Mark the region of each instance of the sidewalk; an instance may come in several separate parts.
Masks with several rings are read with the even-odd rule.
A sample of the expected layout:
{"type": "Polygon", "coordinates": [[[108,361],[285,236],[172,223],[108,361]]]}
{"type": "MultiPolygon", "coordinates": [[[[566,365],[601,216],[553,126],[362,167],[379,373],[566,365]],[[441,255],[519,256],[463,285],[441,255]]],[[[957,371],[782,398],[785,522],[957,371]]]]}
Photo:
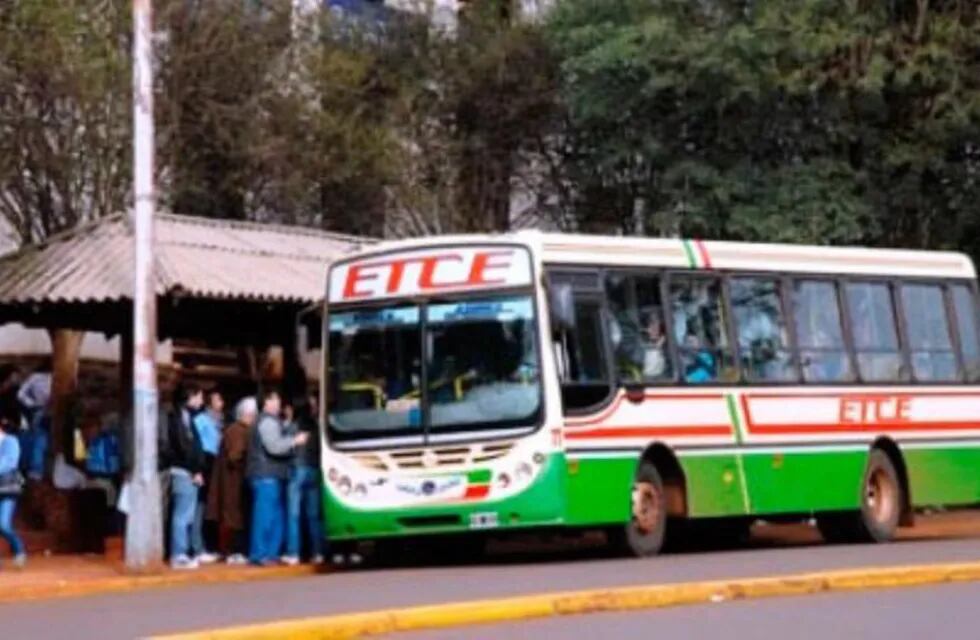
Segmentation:
{"type": "Polygon", "coordinates": [[[5,556],[0,567],[0,603],[25,600],[88,595],[92,594],[174,586],[245,582],[278,578],[314,575],[319,569],[310,565],[266,567],[232,566],[218,564],[191,571],[175,571],[168,569],[153,575],[128,575],[120,561],[108,559],[101,555],[36,555],[29,558],[27,567],[23,570],[14,570],[5,556]]]}
{"type": "MultiPolygon", "coordinates": [[[[127,575],[120,561],[100,555],[50,555],[37,554],[30,557],[27,567],[21,571],[14,570],[5,556],[0,567],[0,603],[36,599],[78,596],[138,589],[208,584],[232,583],[314,575],[318,572],[328,572],[329,568],[317,568],[307,565],[293,567],[281,566],[267,568],[214,565],[194,571],[174,571],[167,569],[156,575],[127,575]]],[[[900,530],[899,540],[923,540],[949,538],[980,537],[980,510],[971,510],[919,515],[915,527],[900,530]]],[[[755,547],[800,545],[820,543],[820,536],[814,529],[803,524],[757,526],[752,534],[755,547]]]]}

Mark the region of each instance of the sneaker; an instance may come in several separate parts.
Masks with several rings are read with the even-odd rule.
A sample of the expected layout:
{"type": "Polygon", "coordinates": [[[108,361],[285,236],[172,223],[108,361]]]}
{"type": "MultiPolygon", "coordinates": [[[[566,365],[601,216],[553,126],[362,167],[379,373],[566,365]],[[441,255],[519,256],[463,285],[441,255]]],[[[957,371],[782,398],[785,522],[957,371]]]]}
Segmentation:
{"type": "Polygon", "coordinates": [[[27,561],[27,557],[25,553],[21,553],[13,557],[12,564],[17,569],[23,569],[25,566],[27,561]]]}
{"type": "Polygon", "coordinates": [[[299,558],[295,556],[282,556],[280,560],[283,565],[291,566],[295,566],[299,564],[299,558]]]}
{"type": "Polygon", "coordinates": [[[213,564],[220,560],[220,557],[216,554],[209,552],[205,551],[197,556],[196,559],[201,565],[208,565],[213,564]]]}
{"type": "Polygon", "coordinates": [[[194,570],[200,568],[197,559],[189,557],[185,555],[181,555],[173,558],[170,564],[172,570],[194,570]]]}
{"type": "Polygon", "coordinates": [[[233,554],[226,559],[226,564],[230,565],[239,566],[244,565],[248,563],[248,559],[244,555],[240,554],[233,554]]]}

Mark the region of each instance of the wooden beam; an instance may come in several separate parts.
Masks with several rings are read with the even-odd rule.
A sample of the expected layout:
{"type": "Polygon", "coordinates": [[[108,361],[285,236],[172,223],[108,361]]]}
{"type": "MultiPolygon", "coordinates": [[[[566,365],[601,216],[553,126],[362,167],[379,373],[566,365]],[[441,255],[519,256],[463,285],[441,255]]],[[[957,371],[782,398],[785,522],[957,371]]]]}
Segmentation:
{"type": "Polygon", "coordinates": [[[67,446],[72,442],[66,433],[66,419],[71,400],[77,388],[79,355],[84,336],[82,332],[60,329],[49,332],[52,344],[52,389],[50,403],[52,416],[51,431],[51,449],[54,454],[68,454],[67,446]]]}

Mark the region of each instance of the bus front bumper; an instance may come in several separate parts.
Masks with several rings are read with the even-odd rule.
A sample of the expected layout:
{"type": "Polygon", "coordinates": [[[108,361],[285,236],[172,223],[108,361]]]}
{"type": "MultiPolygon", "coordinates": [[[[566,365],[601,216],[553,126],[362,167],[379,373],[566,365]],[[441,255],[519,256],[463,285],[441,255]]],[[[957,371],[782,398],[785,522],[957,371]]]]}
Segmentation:
{"type": "Polygon", "coordinates": [[[559,525],[563,523],[565,512],[565,479],[566,467],[563,454],[551,454],[538,475],[526,489],[512,496],[498,500],[490,499],[413,507],[368,509],[354,508],[340,502],[328,486],[324,491],[327,537],[332,541],[365,540],[386,537],[469,532],[479,532],[559,525]]]}

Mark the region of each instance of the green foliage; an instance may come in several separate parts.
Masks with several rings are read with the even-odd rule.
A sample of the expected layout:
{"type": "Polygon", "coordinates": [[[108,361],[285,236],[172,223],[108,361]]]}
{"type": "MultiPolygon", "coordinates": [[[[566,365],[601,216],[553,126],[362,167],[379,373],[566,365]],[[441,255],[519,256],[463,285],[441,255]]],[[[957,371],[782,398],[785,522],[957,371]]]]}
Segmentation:
{"type": "MultiPolygon", "coordinates": [[[[980,257],[980,29],[980,3],[961,0],[562,0],[541,22],[520,21],[491,2],[472,3],[453,34],[434,28],[424,16],[393,16],[383,27],[320,15],[302,23],[290,19],[289,3],[157,1],[157,93],[158,169],[162,203],[180,212],[305,224],[371,235],[503,230],[527,218],[577,230],[817,243],[852,243],[964,249],[980,257]]],[[[102,0],[17,0],[0,4],[0,210],[25,242],[126,206],[129,175],[129,20],[127,4],[102,0]]]]}
{"type": "Polygon", "coordinates": [[[861,242],[923,247],[961,246],[976,252],[975,241],[957,234],[976,228],[976,170],[980,97],[980,19],[976,3],[894,0],[886,3],[837,0],[700,1],[662,0],[567,0],[559,4],[546,27],[561,60],[564,96],[575,148],[565,168],[577,189],[574,207],[579,226],[633,231],[638,225],[649,232],[825,243],[861,242]]]}

